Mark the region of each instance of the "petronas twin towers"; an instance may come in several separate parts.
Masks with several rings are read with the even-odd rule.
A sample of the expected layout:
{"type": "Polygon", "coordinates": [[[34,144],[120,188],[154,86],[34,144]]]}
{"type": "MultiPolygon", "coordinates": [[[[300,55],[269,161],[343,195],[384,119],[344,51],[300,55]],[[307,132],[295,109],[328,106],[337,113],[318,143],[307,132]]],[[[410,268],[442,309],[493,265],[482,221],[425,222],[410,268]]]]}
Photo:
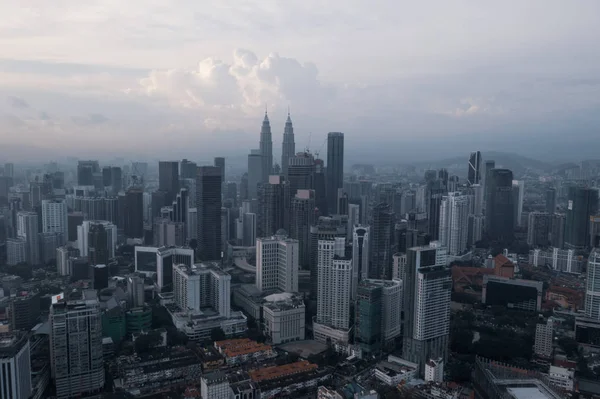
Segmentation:
{"type": "MultiPolygon", "coordinates": [[[[266,182],[273,171],[273,149],[271,127],[267,112],[265,114],[262,124],[260,136],[260,151],[262,158],[262,173],[263,171],[262,181],[266,182]]],[[[281,173],[287,177],[289,158],[295,156],[295,144],[293,127],[289,111],[285,125],[282,148],[281,173]]]]}

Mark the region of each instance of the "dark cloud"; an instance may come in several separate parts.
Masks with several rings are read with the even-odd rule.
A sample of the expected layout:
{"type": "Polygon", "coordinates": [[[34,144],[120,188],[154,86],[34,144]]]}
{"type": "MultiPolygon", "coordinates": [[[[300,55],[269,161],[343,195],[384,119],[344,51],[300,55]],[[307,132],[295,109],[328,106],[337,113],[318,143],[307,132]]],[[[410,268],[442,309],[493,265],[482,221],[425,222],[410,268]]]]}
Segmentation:
{"type": "Polygon", "coordinates": [[[22,109],[29,108],[29,104],[23,99],[18,97],[10,96],[8,98],[8,102],[11,107],[16,108],[22,109]]]}

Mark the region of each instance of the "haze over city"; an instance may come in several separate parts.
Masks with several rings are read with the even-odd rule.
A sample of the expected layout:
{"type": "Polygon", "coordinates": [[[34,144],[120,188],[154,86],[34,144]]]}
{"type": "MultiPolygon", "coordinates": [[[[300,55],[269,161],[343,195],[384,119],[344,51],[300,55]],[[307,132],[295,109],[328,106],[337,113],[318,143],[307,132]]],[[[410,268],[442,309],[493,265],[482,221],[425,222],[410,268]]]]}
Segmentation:
{"type": "Polygon", "coordinates": [[[204,2],[190,1],[30,1],[0,3],[0,14],[11,16],[0,21],[0,135],[5,161],[30,161],[40,157],[56,159],[70,155],[105,159],[117,156],[145,159],[188,157],[208,157],[215,152],[243,160],[256,141],[265,106],[273,124],[276,158],[288,107],[294,120],[298,148],[321,149],[328,130],[345,132],[348,160],[374,159],[391,163],[462,155],[464,147],[515,153],[545,160],[576,161],[595,155],[596,149],[586,144],[598,134],[600,97],[600,61],[598,45],[600,4],[596,1],[530,1],[526,2],[428,1],[235,1],[204,2]]]}

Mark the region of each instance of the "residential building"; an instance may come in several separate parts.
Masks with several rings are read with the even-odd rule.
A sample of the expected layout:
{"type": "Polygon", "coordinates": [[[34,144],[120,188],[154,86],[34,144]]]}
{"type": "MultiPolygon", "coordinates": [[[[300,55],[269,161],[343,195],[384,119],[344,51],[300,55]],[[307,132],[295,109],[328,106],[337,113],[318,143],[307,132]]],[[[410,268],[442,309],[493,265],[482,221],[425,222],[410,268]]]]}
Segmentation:
{"type": "Polygon", "coordinates": [[[596,320],[600,320],[600,248],[593,249],[588,258],[586,283],[585,306],[585,313],[586,317],[596,320]]]}
{"type": "Polygon", "coordinates": [[[281,232],[276,232],[281,235],[278,235],[267,238],[258,238],[256,244],[257,248],[256,263],[256,284],[258,289],[264,292],[268,292],[278,290],[284,292],[298,292],[298,275],[299,245],[298,240],[290,239],[281,232]]]}
{"type": "Polygon", "coordinates": [[[439,242],[447,248],[449,255],[459,255],[465,252],[467,248],[468,238],[468,221],[470,202],[470,196],[461,195],[459,192],[453,192],[442,198],[440,209],[439,242]]]}
{"type": "Polygon", "coordinates": [[[534,353],[538,356],[548,359],[552,357],[553,350],[554,330],[554,321],[551,317],[544,323],[538,323],[536,326],[535,340],[534,347],[534,353]]]}
{"type": "Polygon", "coordinates": [[[41,260],[40,255],[38,214],[34,212],[24,212],[17,212],[17,237],[25,240],[25,254],[26,260],[31,266],[39,265],[41,260]]]}
{"type": "Polygon", "coordinates": [[[65,200],[42,200],[42,233],[57,233],[61,235],[61,242],[58,244],[63,246],[67,239],[68,235],[67,205],[65,200]]]}
{"type": "Polygon", "coordinates": [[[426,362],[425,369],[425,382],[432,382],[439,383],[444,381],[444,362],[442,358],[438,358],[436,359],[431,359],[426,362]]]}
{"type": "Polygon", "coordinates": [[[200,311],[207,308],[213,309],[216,313],[225,318],[229,317],[231,311],[230,306],[230,292],[231,276],[212,263],[202,263],[190,267],[182,264],[173,266],[173,290],[175,303],[183,310],[200,311]]]}
{"type": "Polygon", "coordinates": [[[100,392],[104,388],[105,376],[102,347],[102,331],[99,301],[84,293],[81,300],[60,301],[51,305],[49,318],[51,327],[50,344],[52,375],[56,386],[56,397],[61,398],[68,398],[90,393],[100,392]]]}
{"type": "Polygon", "coordinates": [[[432,242],[428,246],[414,247],[407,250],[407,263],[405,279],[403,283],[404,295],[404,329],[403,358],[417,364],[419,368],[419,376],[424,376],[426,362],[430,359],[442,358],[444,362],[447,358],[450,327],[450,298],[452,285],[450,272],[446,265],[447,249],[436,242],[432,242]]]}

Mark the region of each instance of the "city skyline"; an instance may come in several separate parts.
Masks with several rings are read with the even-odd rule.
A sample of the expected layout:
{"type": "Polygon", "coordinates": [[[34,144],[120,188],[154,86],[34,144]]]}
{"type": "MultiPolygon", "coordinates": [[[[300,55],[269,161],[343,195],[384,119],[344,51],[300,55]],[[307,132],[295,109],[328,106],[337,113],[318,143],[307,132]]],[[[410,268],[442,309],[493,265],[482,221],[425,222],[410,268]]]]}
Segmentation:
{"type": "Polygon", "coordinates": [[[261,111],[268,105],[277,160],[288,107],[293,115],[297,147],[320,147],[328,131],[343,131],[349,140],[348,157],[373,156],[378,151],[381,158],[393,158],[399,151],[408,161],[416,149],[438,156],[447,152],[445,144],[470,145],[475,148],[517,152],[527,144],[534,156],[555,156],[561,143],[560,158],[594,153],[582,144],[591,138],[598,121],[598,58],[593,41],[599,4],[585,0],[565,7],[559,1],[534,1],[516,11],[508,3],[478,4],[471,2],[420,4],[380,1],[376,8],[355,1],[350,4],[332,2],[315,8],[309,3],[278,4],[266,1],[246,1],[243,7],[230,7],[226,4],[200,6],[187,0],[184,7],[161,8],[157,3],[139,5],[133,0],[124,10],[115,4],[78,3],[69,1],[51,5],[35,0],[26,9],[12,4],[0,5],[0,12],[14,16],[14,22],[1,23],[3,56],[0,60],[0,133],[11,157],[31,159],[50,152],[59,156],[77,152],[85,156],[133,156],[161,151],[173,156],[197,156],[229,149],[231,141],[252,149],[261,111]],[[166,139],[174,143],[166,150],[162,144],[166,139]],[[61,27],[48,34],[47,26],[61,27]],[[394,52],[386,45],[394,41],[394,52]],[[94,41],[94,52],[87,46],[94,41]]]}

